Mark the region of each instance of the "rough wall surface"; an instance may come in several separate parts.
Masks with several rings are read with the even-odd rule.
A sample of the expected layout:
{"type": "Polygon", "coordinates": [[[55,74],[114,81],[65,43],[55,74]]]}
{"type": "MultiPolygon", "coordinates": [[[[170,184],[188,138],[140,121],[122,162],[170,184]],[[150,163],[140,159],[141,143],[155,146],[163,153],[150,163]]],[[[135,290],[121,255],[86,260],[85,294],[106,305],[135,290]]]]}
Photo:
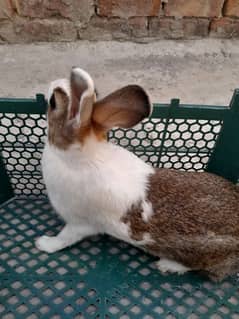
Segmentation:
{"type": "Polygon", "coordinates": [[[231,38],[239,38],[239,0],[124,0],[0,0],[0,43],[23,43],[45,41],[74,41],[78,39],[97,40],[127,40],[141,42],[148,42],[159,39],[192,39],[206,37],[231,38]]]}

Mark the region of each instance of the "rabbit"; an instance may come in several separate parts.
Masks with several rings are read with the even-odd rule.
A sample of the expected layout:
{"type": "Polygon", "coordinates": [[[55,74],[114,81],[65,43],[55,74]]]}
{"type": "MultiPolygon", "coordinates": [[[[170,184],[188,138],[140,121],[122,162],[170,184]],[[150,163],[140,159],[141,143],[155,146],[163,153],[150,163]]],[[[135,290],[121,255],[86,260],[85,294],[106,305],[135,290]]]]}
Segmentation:
{"type": "Polygon", "coordinates": [[[152,108],[149,97],[142,87],[135,85],[128,85],[110,94],[101,100],[97,100],[94,83],[90,75],[81,68],[73,67],[69,79],[62,79],[52,82],[49,91],[47,117],[47,138],[42,157],[42,171],[50,201],[56,211],[65,221],[65,225],[58,235],[51,237],[44,235],[37,239],[36,244],[37,248],[48,253],[53,253],[72,245],[88,236],[105,233],[131,244],[157,257],[157,266],[160,271],[182,274],[191,271],[200,271],[213,280],[218,281],[239,271],[239,188],[221,177],[207,172],[187,172],[163,168],[154,168],[126,149],[107,141],[107,132],[115,127],[130,128],[151,115],[152,108]]]}

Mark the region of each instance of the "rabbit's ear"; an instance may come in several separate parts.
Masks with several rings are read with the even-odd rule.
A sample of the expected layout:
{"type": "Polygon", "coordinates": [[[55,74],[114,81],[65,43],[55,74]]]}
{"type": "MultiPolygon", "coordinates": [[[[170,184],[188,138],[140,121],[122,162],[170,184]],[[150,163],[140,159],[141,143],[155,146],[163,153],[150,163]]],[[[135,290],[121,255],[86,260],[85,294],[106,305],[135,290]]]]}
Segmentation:
{"type": "Polygon", "coordinates": [[[71,72],[70,82],[71,94],[70,115],[70,119],[76,119],[77,124],[83,125],[87,125],[90,120],[92,112],[93,104],[96,98],[95,94],[94,83],[92,79],[88,73],[80,68],[74,67],[71,72]]]}
{"type": "Polygon", "coordinates": [[[67,110],[67,109],[69,102],[69,97],[62,87],[57,87],[53,89],[53,92],[49,100],[49,106],[54,112],[54,110],[58,112],[58,113],[67,110]]]}
{"type": "Polygon", "coordinates": [[[131,127],[135,125],[145,118],[149,116],[151,112],[151,106],[149,98],[144,89],[139,86],[135,85],[129,85],[118,90],[109,95],[102,100],[98,101],[94,104],[92,118],[94,122],[102,126],[104,129],[109,130],[114,127],[118,127],[127,128],[131,127]]]}
{"type": "Polygon", "coordinates": [[[63,110],[67,112],[68,107],[70,98],[69,80],[65,79],[59,79],[52,82],[51,82],[48,93],[48,97],[49,111],[55,111],[55,113],[58,113],[63,110]]]}

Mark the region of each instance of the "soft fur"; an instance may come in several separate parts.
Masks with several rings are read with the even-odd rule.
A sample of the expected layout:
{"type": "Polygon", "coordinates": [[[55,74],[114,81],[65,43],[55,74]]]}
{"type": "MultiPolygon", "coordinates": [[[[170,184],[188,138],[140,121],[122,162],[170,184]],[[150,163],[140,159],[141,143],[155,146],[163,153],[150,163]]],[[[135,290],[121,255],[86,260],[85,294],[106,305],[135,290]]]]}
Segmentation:
{"type": "Polygon", "coordinates": [[[134,204],[123,218],[123,221],[130,226],[131,237],[135,240],[141,240],[144,233],[149,233],[153,242],[144,246],[144,249],[155,255],[176,261],[193,270],[203,270],[213,279],[218,280],[222,279],[227,275],[231,274],[239,270],[239,192],[238,187],[218,176],[207,173],[184,172],[175,170],[163,169],[156,169],[153,175],[149,176],[146,201],[152,204],[154,213],[147,222],[142,218],[145,208],[144,202],[140,202],[136,205],[134,204]]]}
{"type": "Polygon", "coordinates": [[[106,134],[113,126],[131,127],[150,115],[151,107],[148,96],[140,86],[128,86],[113,93],[102,100],[96,101],[94,84],[88,73],[78,68],[73,68],[70,79],[58,80],[52,83],[49,92],[48,125],[48,140],[45,146],[42,159],[42,169],[49,197],[53,206],[66,222],[65,228],[55,237],[42,236],[37,241],[37,248],[49,252],[54,252],[73,244],[87,236],[100,233],[106,233],[126,241],[162,258],[158,263],[159,270],[183,273],[191,269],[204,271],[213,279],[221,279],[239,270],[239,195],[238,188],[222,178],[208,173],[189,173],[164,169],[154,169],[130,152],[106,141],[106,134]]]}

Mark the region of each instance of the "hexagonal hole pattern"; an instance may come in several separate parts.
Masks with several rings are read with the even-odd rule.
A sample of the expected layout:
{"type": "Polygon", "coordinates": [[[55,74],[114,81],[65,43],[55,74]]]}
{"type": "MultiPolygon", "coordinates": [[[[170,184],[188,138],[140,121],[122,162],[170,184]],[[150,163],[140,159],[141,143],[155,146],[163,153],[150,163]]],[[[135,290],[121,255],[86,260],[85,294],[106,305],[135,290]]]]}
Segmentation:
{"type": "Polygon", "coordinates": [[[164,132],[165,125],[166,121],[163,119],[152,119],[150,120],[146,120],[131,129],[124,130],[122,129],[116,129],[112,130],[109,134],[109,140],[113,143],[123,146],[134,152],[145,161],[150,162],[153,166],[157,166],[158,158],[157,154],[160,147],[162,143],[162,139],[164,132]]]}
{"type": "Polygon", "coordinates": [[[222,125],[222,121],[202,120],[194,120],[172,119],[169,122],[163,148],[162,156],[159,162],[159,166],[162,167],[186,170],[191,171],[203,171],[207,163],[216,141],[222,125]]]}
{"type": "MultiPolygon", "coordinates": [[[[111,142],[118,144],[134,152],[145,161],[156,167],[166,167],[185,170],[193,170],[200,171],[204,169],[213,148],[221,127],[221,122],[217,121],[195,120],[186,120],[170,119],[168,123],[166,135],[165,133],[166,119],[148,119],[130,129],[115,129],[109,132],[109,138],[111,142]],[[163,141],[164,133],[166,139],[163,141]]],[[[45,132],[46,124],[44,115],[10,114],[0,114],[1,127],[0,132],[0,142],[3,146],[3,158],[7,168],[16,195],[40,195],[45,194],[45,189],[41,174],[41,169],[40,165],[41,153],[45,139],[45,132]]]]}
{"type": "Polygon", "coordinates": [[[45,115],[33,114],[0,114],[0,142],[3,148],[2,154],[4,162],[8,171],[8,173],[16,195],[40,195],[45,194],[45,189],[41,174],[40,162],[42,149],[45,141],[45,130],[46,126],[45,115]]]}

